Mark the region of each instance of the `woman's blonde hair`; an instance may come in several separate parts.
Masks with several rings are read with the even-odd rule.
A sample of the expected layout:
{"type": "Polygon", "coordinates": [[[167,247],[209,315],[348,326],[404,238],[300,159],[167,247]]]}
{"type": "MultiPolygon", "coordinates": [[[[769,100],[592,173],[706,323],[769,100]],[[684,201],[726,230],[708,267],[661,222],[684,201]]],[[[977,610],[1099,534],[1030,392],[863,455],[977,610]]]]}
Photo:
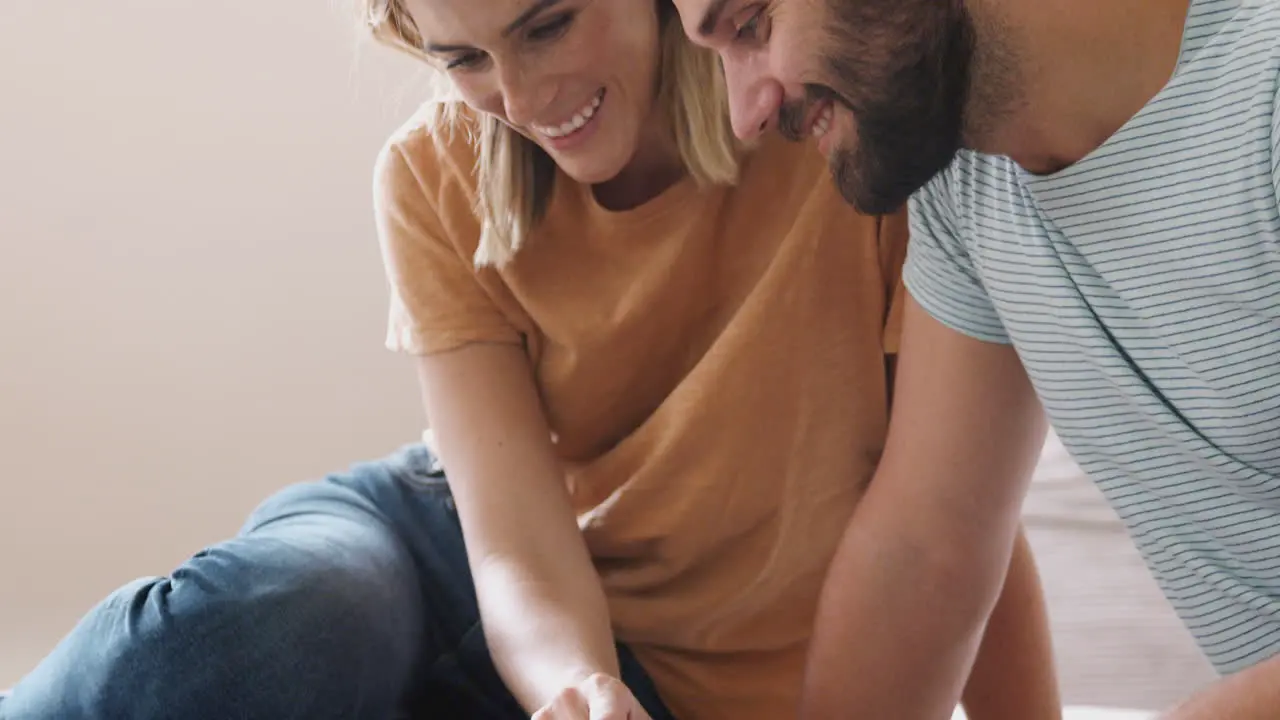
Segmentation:
{"type": "MultiPolygon", "coordinates": [[[[477,152],[477,214],[482,222],[482,233],[474,259],[477,266],[502,266],[520,249],[533,225],[542,217],[548,204],[555,177],[554,161],[539,147],[493,116],[482,113],[474,126],[463,121],[461,102],[435,102],[427,121],[433,131],[450,132],[465,127],[477,152]]],[[[724,76],[717,55],[692,43],[685,35],[671,0],[655,0],[658,4],[661,50],[657,102],[667,116],[683,162],[691,177],[701,185],[733,184],[738,178],[740,149],[731,129],[724,76]]],[[[360,0],[364,23],[377,41],[426,61],[422,36],[398,0],[360,0]]]]}

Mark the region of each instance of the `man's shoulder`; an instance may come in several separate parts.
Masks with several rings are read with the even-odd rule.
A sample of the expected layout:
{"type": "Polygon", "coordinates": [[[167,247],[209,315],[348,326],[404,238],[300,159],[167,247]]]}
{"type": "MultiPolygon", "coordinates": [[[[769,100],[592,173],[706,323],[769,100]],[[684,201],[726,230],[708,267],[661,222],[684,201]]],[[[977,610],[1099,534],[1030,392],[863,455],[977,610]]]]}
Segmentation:
{"type": "MultiPolygon", "coordinates": [[[[1184,82],[1192,84],[1210,82],[1217,84],[1220,92],[1238,92],[1246,86],[1266,85],[1274,88],[1280,78],[1280,4],[1272,0],[1194,0],[1187,23],[1178,72],[1184,82]]],[[[1171,85],[1179,85],[1176,79],[1171,85]]]]}
{"type": "MultiPolygon", "coordinates": [[[[1018,167],[1007,157],[989,155],[962,149],[948,167],[939,173],[913,197],[913,208],[930,213],[952,225],[967,225],[988,215],[999,214],[1023,202],[1018,167]]],[[[988,216],[985,221],[999,219],[988,216]]]]}

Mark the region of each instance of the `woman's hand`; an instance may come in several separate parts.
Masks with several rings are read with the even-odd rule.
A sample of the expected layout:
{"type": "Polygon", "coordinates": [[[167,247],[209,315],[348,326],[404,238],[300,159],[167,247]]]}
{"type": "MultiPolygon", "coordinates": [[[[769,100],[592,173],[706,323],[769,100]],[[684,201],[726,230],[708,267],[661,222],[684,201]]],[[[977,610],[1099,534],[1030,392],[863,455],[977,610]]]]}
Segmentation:
{"type": "Polygon", "coordinates": [[[652,720],[622,681],[598,672],[575,686],[564,689],[550,702],[532,716],[532,720],[652,720]]]}

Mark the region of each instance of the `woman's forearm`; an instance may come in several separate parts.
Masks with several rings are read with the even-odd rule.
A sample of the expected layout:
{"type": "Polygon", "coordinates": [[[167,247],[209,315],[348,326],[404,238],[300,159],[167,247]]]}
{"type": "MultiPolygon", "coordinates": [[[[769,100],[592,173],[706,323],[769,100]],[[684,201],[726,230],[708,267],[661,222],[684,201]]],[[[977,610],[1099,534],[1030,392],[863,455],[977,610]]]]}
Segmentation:
{"type": "Polygon", "coordinates": [[[598,672],[618,677],[618,661],[606,601],[600,582],[584,553],[580,561],[566,563],[564,558],[551,559],[512,555],[492,555],[476,564],[474,577],[486,640],[496,668],[509,689],[530,714],[550,701],[559,692],[598,672]]]}
{"type": "Polygon", "coordinates": [[[605,595],[581,533],[565,482],[564,470],[555,454],[527,356],[519,346],[479,344],[419,359],[425,405],[449,480],[465,539],[485,635],[495,665],[512,694],[531,714],[562,691],[598,672],[616,676],[618,663],[605,595]]]}

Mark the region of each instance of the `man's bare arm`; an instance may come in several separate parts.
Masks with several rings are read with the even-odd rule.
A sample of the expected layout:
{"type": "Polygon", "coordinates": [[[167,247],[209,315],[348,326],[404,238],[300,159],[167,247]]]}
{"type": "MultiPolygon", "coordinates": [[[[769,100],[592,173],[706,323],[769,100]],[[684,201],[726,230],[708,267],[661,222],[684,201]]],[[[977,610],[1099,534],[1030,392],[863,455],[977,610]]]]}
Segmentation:
{"type": "Polygon", "coordinates": [[[897,720],[946,720],[958,702],[1005,577],[1019,525],[1021,504],[1047,428],[1037,399],[1013,348],[976,341],[940,324],[909,299],[906,309],[893,412],[885,454],[871,485],[853,517],[830,570],[819,611],[806,681],[802,715],[807,718],[893,718],[897,720]]]}
{"type": "Polygon", "coordinates": [[[1169,714],[1162,716],[1162,720],[1273,720],[1280,717],[1280,657],[1276,657],[1251,668],[1216,682],[1169,714]]]}
{"type": "Polygon", "coordinates": [[[989,619],[973,667],[963,691],[962,702],[969,720],[1061,720],[1062,708],[1056,673],[1048,614],[1039,575],[1030,544],[1024,532],[1020,532],[1016,539],[1001,595],[989,619]]]}

